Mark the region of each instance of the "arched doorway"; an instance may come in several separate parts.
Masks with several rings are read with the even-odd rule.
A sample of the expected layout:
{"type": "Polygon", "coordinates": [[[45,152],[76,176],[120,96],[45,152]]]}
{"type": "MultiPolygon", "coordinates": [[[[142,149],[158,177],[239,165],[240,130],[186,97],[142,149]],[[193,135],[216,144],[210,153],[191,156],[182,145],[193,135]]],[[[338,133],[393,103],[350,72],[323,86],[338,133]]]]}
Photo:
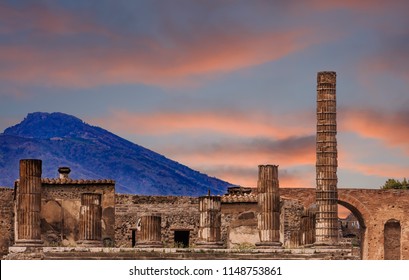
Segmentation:
{"type": "Polygon", "coordinates": [[[401,226],[399,221],[397,220],[391,219],[386,222],[384,226],[384,259],[387,260],[400,260],[401,258],[401,226]]]}
{"type": "Polygon", "coordinates": [[[362,260],[363,258],[365,247],[365,241],[366,225],[362,214],[356,207],[349,203],[343,200],[338,200],[338,204],[344,207],[349,210],[352,215],[348,215],[348,216],[345,220],[347,224],[341,225],[341,229],[343,227],[347,230],[343,231],[344,236],[340,237],[346,239],[344,240],[349,240],[349,245],[352,246],[352,249],[357,251],[357,256],[358,254],[362,260]]]}

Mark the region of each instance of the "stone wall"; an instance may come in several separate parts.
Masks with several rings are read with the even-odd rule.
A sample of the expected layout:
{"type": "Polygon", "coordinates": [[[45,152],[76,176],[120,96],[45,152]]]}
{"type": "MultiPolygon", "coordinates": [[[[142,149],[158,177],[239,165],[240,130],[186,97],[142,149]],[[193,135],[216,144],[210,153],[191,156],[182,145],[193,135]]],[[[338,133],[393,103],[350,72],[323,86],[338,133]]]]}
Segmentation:
{"type": "Polygon", "coordinates": [[[75,246],[79,238],[79,218],[81,203],[81,195],[84,193],[97,193],[102,194],[102,238],[105,246],[114,246],[115,231],[114,227],[115,221],[115,190],[113,182],[104,183],[100,181],[84,181],[81,183],[42,183],[42,189],[41,222],[42,239],[46,246],[75,246]]]}
{"type": "Polygon", "coordinates": [[[0,256],[8,253],[8,247],[14,243],[14,214],[13,216],[14,210],[14,190],[10,188],[0,187],[0,256]]]}
{"type": "Polygon", "coordinates": [[[303,214],[304,210],[303,206],[300,202],[296,201],[289,200],[285,200],[281,202],[280,221],[280,240],[285,248],[295,248],[301,246],[301,218],[303,214]]]}
{"type": "Polygon", "coordinates": [[[222,241],[224,241],[228,248],[238,248],[253,247],[256,243],[260,241],[257,225],[257,216],[259,212],[259,207],[257,202],[238,202],[234,203],[222,203],[221,211],[222,213],[222,241]]]}
{"type": "MultiPolygon", "coordinates": [[[[145,196],[118,194],[116,196],[115,216],[115,232],[116,246],[121,247],[132,247],[132,229],[136,229],[138,218],[144,215],[158,214],[161,216],[162,230],[162,242],[165,247],[174,247],[174,230],[185,230],[190,231],[189,246],[193,247],[197,239],[199,220],[199,202],[197,197],[156,196],[145,196]]],[[[136,233],[136,240],[139,238],[136,233]]]]}

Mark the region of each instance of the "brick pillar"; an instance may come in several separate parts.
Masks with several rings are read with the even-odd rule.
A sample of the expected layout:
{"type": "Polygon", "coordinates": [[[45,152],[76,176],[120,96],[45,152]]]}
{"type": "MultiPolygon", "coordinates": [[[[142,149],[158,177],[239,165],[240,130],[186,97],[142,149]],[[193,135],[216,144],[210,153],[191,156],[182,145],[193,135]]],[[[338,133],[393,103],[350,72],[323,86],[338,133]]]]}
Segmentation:
{"type": "Polygon", "coordinates": [[[260,211],[258,218],[258,226],[260,242],[256,243],[256,246],[270,246],[281,247],[282,243],[280,241],[280,200],[279,192],[278,169],[278,165],[259,165],[258,184],[258,203],[260,211]]]}
{"type": "Polygon", "coordinates": [[[163,247],[161,240],[161,215],[147,215],[141,217],[140,225],[141,225],[139,237],[139,240],[137,240],[136,247],[163,247]]]}
{"type": "Polygon", "coordinates": [[[42,187],[41,189],[42,162],[41,160],[31,159],[22,159],[20,162],[20,176],[19,185],[17,189],[17,235],[16,246],[40,246],[44,243],[41,239],[40,214],[41,208],[41,195],[42,187]]]}
{"type": "Polygon", "coordinates": [[[102,215],[101,198],[101,194],[93,193],[84,193],[81,197],[80,217],[79,222],[79,239],[78,243],[84,246],[102,246],[102,226],[101,221],[102,215]]]}
{"type": "Polygon", "coordinates": [[[337,143],[336,136],[337,132],[336,117],[336,72],[319,72],[317,76],[317,124],[316,147],[316,202],[318,207],[316,217],[316,240],[315,245],[330,246],[338,244],[338,207],[337,202],[338,198],[337,191],[337,143]]]}
{"type": "Polygon", "coordinates": [[[200,216],[199,225],[198,240],[195,244],[200,247],[211,248],[218,248],[223,247],[224,244],[221,240],[221,197],[217,196],[207,196],[199,197],[199,212],[200,216]]]}

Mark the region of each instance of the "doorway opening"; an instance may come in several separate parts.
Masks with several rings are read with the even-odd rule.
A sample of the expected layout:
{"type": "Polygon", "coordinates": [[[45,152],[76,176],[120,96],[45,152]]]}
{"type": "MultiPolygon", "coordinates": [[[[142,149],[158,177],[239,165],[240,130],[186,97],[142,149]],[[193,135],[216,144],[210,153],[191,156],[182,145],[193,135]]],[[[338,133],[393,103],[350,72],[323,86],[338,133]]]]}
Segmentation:
{"type": "Polygon", "coordinates": [[[189,247],[189,243],[190,231],[188,230],[175,230],[174,233],[174,243],[175,247],[185,248],[189,247]]]}
{"type": "Polygon", "coordinates": [[[401,256],[401,226],[399,221],[393,219],[386,221],[384,228],[384,259],[387,260],[399,260],[401,259],[400,254],[401,256]]]}

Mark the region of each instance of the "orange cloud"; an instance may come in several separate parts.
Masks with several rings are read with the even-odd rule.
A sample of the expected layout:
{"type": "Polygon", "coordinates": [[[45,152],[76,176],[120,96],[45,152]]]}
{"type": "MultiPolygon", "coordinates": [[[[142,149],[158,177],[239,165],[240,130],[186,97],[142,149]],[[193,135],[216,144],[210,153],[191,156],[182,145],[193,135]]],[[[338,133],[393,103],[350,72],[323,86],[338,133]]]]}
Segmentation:
{"type": "Polygon", "coordinates": [[[399,147],[404,149],[409,154],[409,143],[407,140],[409,137],[409,129],[408,125],[409,121],[409,111],[388,112],[390,113],[368,110],[345,110],[343,117],[341,120],[341,130],[354,132],[363,137],[378,139],[391,146],[392,147],[399,147]]]}
{"type": "Polygon", "coordinates": [[[387,178],[392,178],[401,179],[408,176],[409,166],[396,165],[392,164],[369,164],[355,163],[349,162],[344,168],[348,169],[367,175],[380,177],[387,178]]]}
{"type": "MultiPolygon", "coordinates": [[[[303,165],[310,166],[315,165],[315,136],[311,135],[315,126],[310,124],[309,117],[301,113],[287,116],[270,116],[237,112],[216,112],[205,111],[199,112],[147,113],[143,114],[120,111],[115,111],[109,115],[103,118],[87,120],[90,122],[121,134],[150,135],[163,136],[174,135],[181,138],[194,135],[198,136],[202,135],[215,134],[220,135],[212,143],[197,141],[181,145],[169,143],[161,147],[154,148],[156,151],[193,168],[236,184],[252,186],[254,182],[252,170],[257,170],[258,164],[278,164],[287,168],[303,165]]],[[[312,186],[314,176],[296,175],[287,175],[283,179],[283,184],[289,186],[312,186]]]]}
{"type": "Polygon", "coordinates": [[[94,123],[116,132],[138,134],[159,135],[179,133],[190,133],[194,134],[214,132],[225,135],[243,136],[255,138],[256,137],[269,137],[278,139],[282,139],[290,137],[294,135],[302,136],[311,134],[315,126],[309,123],[309,117],[301,113],[284,116],[277,116],[253,113],[249,114],[232,111],[219,112],[221,111],[173,112],[145,113],[135,113],[124,111],[114,111],[106,117],[95,119],[91,119],[89,123],[94,123]]]}
{"type": "MultiPolygon", "coordinates": [[[[203,166],[201,167],[203,172],[222,179],[235,184],[248,187],[257,187],[258,165],[255,165],[251,167],[244,167],[240,165],[227,166],[223,165],[218,165],[214,166],[208,167],[203,166]]],[[[313,187],[314,183],[314,178],[310,178],[308,172],[298,172],[290,171],[283,169],[279,166],[279,181],[280,187],[288,187],[292,188],[299,187],[313,187]]]]}
{"type": "Polygon", "coordinates": [[[13,46],[1,48],[1,62],[11,65],[11,69],[0,71],[0,79],[18,82],[75,87],[85,87],[103,84],[128,83],[169,84],[181,83],[185,78],[200,75],[206,75],[231,71],[279,59],[307,46],[300,38],[303,31],[283,32],[257,34],[245,33],[235,36],[211,34],[204,36],[200,42],[189,43],[179,42],[176,48],[169,49],[152,39],[132,39],[126,48],[110,43],[86,47],[64,47],[51,50],[45,50],[39,47],[27,46],[13,46]]]}
{"type": "Polygon", "coordinates": [[[0,80],[19,83],[72,87],[87,87],[106,84],[137,83],[160,85],[176,85],[193,83],[198,76],[211,76],[280,59],[323,40],[323,36],[315,28],[272,28],[268,30],[258,30],[242,24],[231,25],[225,24],[220,28],[197,26],[197,33],[184,36],[170,32],[175,28],[160,26],[169,32],[165,37],[159,39],[152,35],[122,34],[92,21],[92,17],[81,13],[75,14],[62,10],[51,9],[38,4],[19,9],[3,4],[0,7],[0,20],[6,27],[1,32],[12,34],[21,32],[30,33],[24,43],[13,41],[0,47],[0,63],[4,68],[0,70],[0,80]],[[86,41],[79,34],[88,36],[86,41]]]}

